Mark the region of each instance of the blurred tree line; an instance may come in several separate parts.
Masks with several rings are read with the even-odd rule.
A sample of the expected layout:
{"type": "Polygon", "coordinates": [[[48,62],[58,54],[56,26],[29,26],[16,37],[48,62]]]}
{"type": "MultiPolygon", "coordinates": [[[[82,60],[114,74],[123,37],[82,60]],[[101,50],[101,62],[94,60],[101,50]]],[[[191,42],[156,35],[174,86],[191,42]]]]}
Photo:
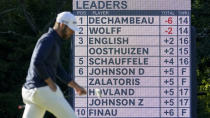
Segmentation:
{"type": "MultiPolygon", "coordinates": [[[[0,0],[0,118],[20,118],[23,110],[18,110],[17,107],[18,105],[23,104],[21,96],[21,87],[25,81],[25,77],[28,69],[32,52],[36,42],[39,37],[44,33],[48,31],[48,28],[53,26],[57,13],[64,11],[72,11],[72,0],[0,0]]],[[[196,72],[197,76],[197,110],[198,118],[206,118],[210,117],[210,0],[192,0],[192,25],[196,27],[197,33],[196,45],[197,47],[196,52],[197,68],[196,72]]],[[[68,71],[69,46],[69,42],[65,42],[63,49],[62,59],[65,64],[64,66],[68,71]]],[[[47,114],[44,118],[49,118],[53,116],[47,114]]]]}
{"type": "Polygon", "coordinates": [[[198,118],[209,118],[210,116],[210,0],[192,0],[192,25],[196,27],[197,32],[196,45],[197,51],[196,49],[197,70],[196,68],[197,80],[197,110],[198,118]]]}

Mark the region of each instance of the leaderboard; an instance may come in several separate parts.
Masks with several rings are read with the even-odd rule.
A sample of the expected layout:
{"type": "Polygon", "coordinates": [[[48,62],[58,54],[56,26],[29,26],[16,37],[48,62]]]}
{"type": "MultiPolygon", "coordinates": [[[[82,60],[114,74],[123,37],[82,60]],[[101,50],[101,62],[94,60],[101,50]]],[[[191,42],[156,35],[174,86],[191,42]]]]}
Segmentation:
{"type": "Polygon", "coordinates": [[[102,0],[73,0],[73,9],[76,16],[78,26],[81,31],[75,32],[74,43],[74,80],[87,89],[87,95],[83,96],[75,95],[75,112],[79,118],[171,118],[192,118],[191,113],[191,80],[191,25],[190,12],[191,7],[190,0],[102,0]],[[95,89],[99,89],[101,93],[101,97],[97,97],[95,89]]]}

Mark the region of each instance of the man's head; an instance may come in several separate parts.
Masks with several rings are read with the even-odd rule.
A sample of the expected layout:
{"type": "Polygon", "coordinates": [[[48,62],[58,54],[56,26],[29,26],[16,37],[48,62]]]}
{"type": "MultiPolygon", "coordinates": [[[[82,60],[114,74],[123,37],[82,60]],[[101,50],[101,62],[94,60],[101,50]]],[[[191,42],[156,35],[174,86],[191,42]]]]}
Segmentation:
{"type": "Polygon", "coordinates": [[[56,22],[54,26],[54,28],[58,34],[59,34],[61,38],[66,39],[70,38],[70,36],[74,34],[75,31],[79,31],[79,28],[78,30],[76,19],[74,15],[69,12],[64,12],[60,13],[57,15],[56,22]]]}

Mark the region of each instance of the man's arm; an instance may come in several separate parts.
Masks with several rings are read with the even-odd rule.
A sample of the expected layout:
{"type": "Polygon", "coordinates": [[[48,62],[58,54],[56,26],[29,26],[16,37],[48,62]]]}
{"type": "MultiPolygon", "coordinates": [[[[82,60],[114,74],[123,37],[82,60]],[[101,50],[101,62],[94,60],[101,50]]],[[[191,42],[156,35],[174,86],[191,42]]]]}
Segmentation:
{"type": "Polygon", "coordinates": [[[52,49],[54,44],[54,40],[51,38],[43,38],[45,39],[40,39],[40,43],[39,41],[37,45],[36,44],[36,49],[33,56],[34,60],[33,64],[36,69],[36,72],[37,70],[39,76],[44,80],[51,89],[52,91],[56,91],[57,88],[56,85],[51,78],[48,72],[46,67],[45,62],[48,56],[52,49]]]}
{"type": "Polygon", "coordinates": [[[60,60],[57,68],[57,72],[58,78],[59,79],[63,82],[65,83],[70,87],[74,88],[76,92],[80,95],[83,95],[87,93],[85,89],[79,85],[73,80],[72,79],[67,73],[62,66],[60,60]]]}

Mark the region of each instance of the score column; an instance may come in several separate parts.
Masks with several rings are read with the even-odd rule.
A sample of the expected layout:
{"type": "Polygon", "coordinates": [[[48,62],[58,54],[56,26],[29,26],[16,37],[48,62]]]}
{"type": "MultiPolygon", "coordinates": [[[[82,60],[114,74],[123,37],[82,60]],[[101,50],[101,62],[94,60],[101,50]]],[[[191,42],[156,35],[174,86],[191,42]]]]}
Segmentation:
{"type": "MultiPolygon", "coordinates": [[[[88,64],[87,66],[88,50],[87,40],[88,38],[87,29],[88,25],[87,20],[86,12],[82,12],[82,14],[85,16],[76,16],[78,26],[80,31],[76,32],[75,33],[75,42],[74,40],[75,48],[75,81],[81,85],[81,86],[85,87],[86,90],[88,90],[87,83],[88,82],[87,80],[88,76],[87,71],[88,64]]],[[[76,100],[75,103],[75,111],[77,115],[78,116],[82,117],[86,117],[87,115],[87,105],[88,95],[86,96],[81,96],[75,95],[76,100]]]]}
{"type": "Polygon", "coordinates": [[[177,115],[177,65],[178,67],[177,60],[177,16],[176,16],[174,11],[166,11],[168,12],[163,11],[161,17],[160,15],[161,20],[160,21],[161,26],[160,30],[161,36],[160,35],[161,45],[160,43],[161,49],[161,74],[161,117],[176,117],[177,115]]]}

